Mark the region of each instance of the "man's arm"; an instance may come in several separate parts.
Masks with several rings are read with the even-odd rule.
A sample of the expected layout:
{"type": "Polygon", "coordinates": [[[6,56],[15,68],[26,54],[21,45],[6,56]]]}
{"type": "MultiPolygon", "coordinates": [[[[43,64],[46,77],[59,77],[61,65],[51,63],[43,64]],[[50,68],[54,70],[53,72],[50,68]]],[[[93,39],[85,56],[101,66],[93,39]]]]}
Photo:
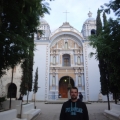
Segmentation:
{"type": "Polygon", "coordinates": [[[61,110],[60,116],[60,120],[65,120],[65,110],[64,105],[63,103],[61,110]]]}

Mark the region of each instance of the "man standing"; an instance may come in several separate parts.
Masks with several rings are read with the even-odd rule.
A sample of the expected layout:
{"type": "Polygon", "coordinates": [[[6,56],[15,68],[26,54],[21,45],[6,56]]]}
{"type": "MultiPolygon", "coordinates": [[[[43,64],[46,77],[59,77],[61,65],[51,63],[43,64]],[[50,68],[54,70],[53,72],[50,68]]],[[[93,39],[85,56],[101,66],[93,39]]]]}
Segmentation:
{"type": "Polygon", "coordinates": [[[64,103],[61,110],[60,116],[60,120],[89,120],[89,118],[87,108],[85,104],[86,103],[80,102],[81,101],[77,99],[78,93],[78,89],[76,87],[72,87],[70,90],[70,93],[71,99],[64,103]]]}
{"type": "Polygon", "coordinates": [[[79,99],[82,103],[83,96],[81,92],[79,92],[79,99]]]}

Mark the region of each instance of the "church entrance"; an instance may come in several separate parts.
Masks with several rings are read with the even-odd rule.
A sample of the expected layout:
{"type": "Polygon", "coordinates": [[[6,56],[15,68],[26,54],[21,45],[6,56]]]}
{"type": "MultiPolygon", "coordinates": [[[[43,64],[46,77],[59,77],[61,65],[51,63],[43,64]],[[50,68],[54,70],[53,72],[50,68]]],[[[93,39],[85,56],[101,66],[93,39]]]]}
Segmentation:
{"type": "Polygon", "coordinates": [[[68,98],[68,88],[70,84],[73,88],[74,84],[74,81],[71,77],[67,76],[65,76],[61,78],[59,82],[59,93],[61,96],[61,98],[68,98]]]}

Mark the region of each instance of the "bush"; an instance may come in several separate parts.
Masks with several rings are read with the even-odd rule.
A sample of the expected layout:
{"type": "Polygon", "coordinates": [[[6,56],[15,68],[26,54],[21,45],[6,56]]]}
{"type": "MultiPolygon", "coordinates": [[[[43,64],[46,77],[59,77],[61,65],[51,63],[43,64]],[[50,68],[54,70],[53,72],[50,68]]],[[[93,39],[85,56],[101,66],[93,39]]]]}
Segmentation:
{"type": "Polygon", "coordinates": [[[0,102],[2,102],[6,100],[6,98],[4,97],[0,97],[0,102]]]}

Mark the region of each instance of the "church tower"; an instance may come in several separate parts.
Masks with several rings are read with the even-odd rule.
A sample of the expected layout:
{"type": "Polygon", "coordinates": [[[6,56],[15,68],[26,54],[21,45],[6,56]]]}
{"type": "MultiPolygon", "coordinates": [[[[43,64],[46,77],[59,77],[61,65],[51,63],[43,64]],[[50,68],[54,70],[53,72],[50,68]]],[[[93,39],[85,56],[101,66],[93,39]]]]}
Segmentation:
{"type": "MultiPolygon", "coordinates": [[[[38,31],[36,35],[35,33],[34,40],[35,45],[34,58],[34,64],[33,68],[35,72],[37,67],[38,67],[38,84],[39,88],[37,94],[36,93],[37,98],[35,99],[40,100],[44,100],[45,102],[48,98],[49,80],[49,53],[50,55],[49,51],[49,47],[50,41],[49,37],[51,32],[49,24],[42,18],[40,20],[40,25],[36,28],[38,28],[38,31]],[[39,31],[42,31],[42,33],[41,35],[39,31]]],[[[35,73],[36,72],[32,73],[35,74],[35,73]]]]}
{"type": "Polygon", "coordinates": [[[49,40],[49,37],[51,32],[49,24],[45,21],[47,20],[44,20],[42,17],[40,20],[40,24],[37,28],[37,34],[35,34],[35,38],[33,39],[38,40],[43,40],[41,41],[49,40]],[[42,31],[42,34],[39,32],[42,31]]]}
{"type": "Polygon", "coordinates": [[[96,21],[93,17],[92,19],[92,14],[89,10],[88,16],[89,18],[84,22],[81,33],[82,33],[84,38],[87,39],[89,35],[90,36],[91,34],[95,34],[96,32],[96,21]]]}

